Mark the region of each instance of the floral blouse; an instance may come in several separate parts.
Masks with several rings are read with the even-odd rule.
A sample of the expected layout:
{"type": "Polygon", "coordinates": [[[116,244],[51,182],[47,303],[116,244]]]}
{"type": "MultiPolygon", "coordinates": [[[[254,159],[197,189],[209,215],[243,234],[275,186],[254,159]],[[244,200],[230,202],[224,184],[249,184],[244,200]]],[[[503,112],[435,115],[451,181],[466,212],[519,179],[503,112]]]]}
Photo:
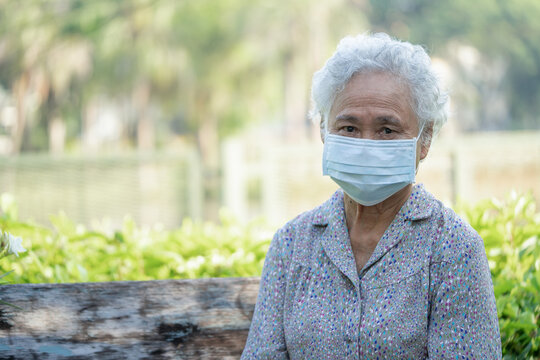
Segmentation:
{"type": "Polygon", "coordinates": [[[327,202],[315,209],[300,215],[278,231],[272,240],[264,265],[256,307],[242,359],[500,359],[502,355],[497,313],[492,282],[482,239],[474,229],[424,189],[423,185],[415,185],[410,197],[400,210],[380,240],[369,260],[358,274],[346,226],[342,191],[338,190],[327,202]]]}

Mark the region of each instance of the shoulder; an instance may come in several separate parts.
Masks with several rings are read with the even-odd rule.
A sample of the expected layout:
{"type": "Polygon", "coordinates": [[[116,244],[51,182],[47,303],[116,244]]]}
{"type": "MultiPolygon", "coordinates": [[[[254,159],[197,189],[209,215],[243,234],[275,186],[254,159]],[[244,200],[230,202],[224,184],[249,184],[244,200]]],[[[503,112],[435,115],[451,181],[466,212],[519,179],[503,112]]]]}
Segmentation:
{"type": "Polygon", "coordinates": [[[445,261],[451,262],[458,261],[463,261],[467,262],[469,257],[479,257],[486,258],[483,240],[478,233],[470,224],[448,207],[441,206],[438,216],[437,240],[434,244],[434,248],[436,257],[436,261],[440,262],[445,261]]]}
{"type": "Polygon", "coordinates": [[[432,214],[432,243],[429,282],[430,330],[433,330],[429,339],[429,347],[436,351],[444,344],[448,354],[461,354],[461,349],[467,347],[469,352],[469,356],[485,358],[500,358],[500,339],[496,304],[490,272],[482,238],[472,226],[454,211],[441,204],[432,214]],[[461,339],[453,336],[455,328],[466,329],[471,335],[462,334],[461,339]],[[476,341],[480,337],[482,341],[476,341]]]}
{"type": "Polygon", "coordinates": [[[432,250],[432,262],[436,262],[447,261],[451,262],[460,260],[464,253],[472,255],[485,257],[485,253],[483,241],[476,230],[465,220],[453,210],[445,205],[431,194],[421,185],[416,185],[412,195],[412,201],[407,212],[409,219],[413,221],[421,221],[423,224],[418,228],[429,233],[432,250]]]}

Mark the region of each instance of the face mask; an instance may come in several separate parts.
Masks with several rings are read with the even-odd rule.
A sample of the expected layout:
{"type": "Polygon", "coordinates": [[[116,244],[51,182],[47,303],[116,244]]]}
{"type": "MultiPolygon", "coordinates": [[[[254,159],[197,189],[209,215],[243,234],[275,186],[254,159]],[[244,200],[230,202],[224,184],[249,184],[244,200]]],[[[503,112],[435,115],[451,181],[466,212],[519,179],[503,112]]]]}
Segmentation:
{"type": "Polygon", "coordinates": [[[353,199],[358,203],[367,206],[378,204],[405,187],[406,185],[414,183],[416,170],[416,145],[422,131],[421,128],[418,137],[412,139],[396,140],[368,140],[336,135],[326,132],[323,155],[323,175],[328,175],[353,199]]]}

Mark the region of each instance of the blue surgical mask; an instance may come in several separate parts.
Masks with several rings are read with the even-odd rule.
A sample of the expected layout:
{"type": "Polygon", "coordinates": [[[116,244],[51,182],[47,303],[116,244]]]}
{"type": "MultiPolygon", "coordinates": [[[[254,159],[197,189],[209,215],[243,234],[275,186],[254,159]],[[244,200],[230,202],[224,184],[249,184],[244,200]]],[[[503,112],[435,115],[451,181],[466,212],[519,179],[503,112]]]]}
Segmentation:
{"type": "Polygon", "coordinates": [[[408,185],[414,183],[416,170],[416,151],[417,141],[423,129],[421,129],[417,138],[398,140],[369,140],[337,135],[326,132],[323,155],[323,175],[328,175],[354,200],[361,205],[370,206],[380,203],[408,185]]]}

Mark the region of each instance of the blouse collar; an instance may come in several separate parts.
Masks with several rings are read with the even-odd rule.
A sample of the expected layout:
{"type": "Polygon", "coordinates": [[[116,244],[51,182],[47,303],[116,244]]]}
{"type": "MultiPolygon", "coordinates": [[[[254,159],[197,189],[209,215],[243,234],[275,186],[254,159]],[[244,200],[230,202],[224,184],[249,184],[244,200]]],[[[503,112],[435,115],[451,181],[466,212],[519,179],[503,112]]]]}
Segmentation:
{"type": "Polygon", "coordinates": [[[315,210],[312,222],[315,227],[326,227],[322,236],[322,244],[327,254],[331,260],[351,281],[357,288],[359,284],[359,278],[375,263],[400,242],[406,232],[404,227],[400,226],[403,222],[413,223],[430,217],[436,202],[433,196],[424,189],[423,185],[415,185],[409,198],[399,211],[377,245],[369,260],[363,268],[360,274],[358,274],[345,220],[345,214],[342,189],[336,191],[328,201],[315,210]]]}
{"type": "MultiPolygon", "coordinates": [[[[435,199],[432,194],[426,191],[423,184],[415,184],[409,198],[397,213],[396,218],[401,217],[405,220],[416,221],[427,219],[432,215],[433,207],[435,204],[435,199]]],[[[337,220],[336,218],[345,218],[345,213],[343,201],[343,193],[342,189],[338,189],[329,200],[324,203],[315,211],[312,222],[313,226],[327,226],[331,220],[337,220]]]]}

